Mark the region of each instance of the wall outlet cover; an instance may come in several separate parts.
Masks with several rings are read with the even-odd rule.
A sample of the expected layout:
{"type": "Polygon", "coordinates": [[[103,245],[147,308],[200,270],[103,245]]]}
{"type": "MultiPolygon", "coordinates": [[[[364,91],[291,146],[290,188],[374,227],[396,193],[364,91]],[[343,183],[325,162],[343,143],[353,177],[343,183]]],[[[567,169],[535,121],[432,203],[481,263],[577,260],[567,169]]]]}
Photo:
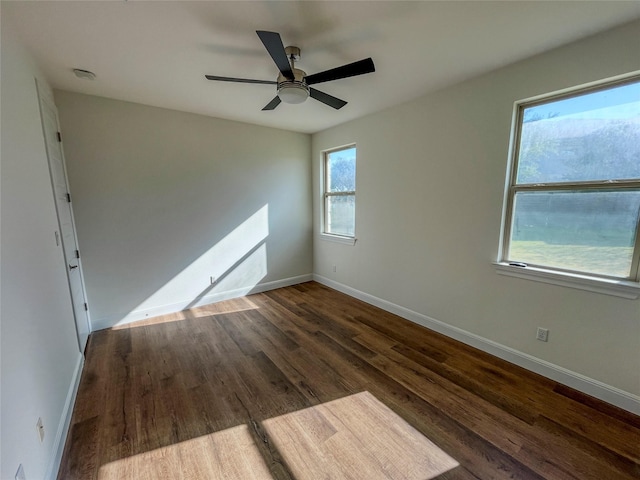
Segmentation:
{"type": "Polygon", "coordinates": [[[544,328],[538,327],[537,332],[536,339],[540,341],[547,342],[548,340],[549,330],[544,328]]]}

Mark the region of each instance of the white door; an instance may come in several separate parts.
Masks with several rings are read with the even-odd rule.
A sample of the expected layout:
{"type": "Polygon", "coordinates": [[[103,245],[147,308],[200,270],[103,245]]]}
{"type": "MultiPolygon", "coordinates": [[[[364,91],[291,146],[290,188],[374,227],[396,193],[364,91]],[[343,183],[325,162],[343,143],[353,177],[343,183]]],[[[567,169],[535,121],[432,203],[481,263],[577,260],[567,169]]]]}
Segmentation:
{"type": "Polygon", "coordinates": [[[64,159],[62,148],[56,107],[50,99],[38,88],[38,94],[44,135],[54,196],[60,231],[59,239],[61,240],[66,264],[68,281],[72,300],[79,347],[83,355],[90,330],[90,325],[79,250],[78,246],[64,159]]]}

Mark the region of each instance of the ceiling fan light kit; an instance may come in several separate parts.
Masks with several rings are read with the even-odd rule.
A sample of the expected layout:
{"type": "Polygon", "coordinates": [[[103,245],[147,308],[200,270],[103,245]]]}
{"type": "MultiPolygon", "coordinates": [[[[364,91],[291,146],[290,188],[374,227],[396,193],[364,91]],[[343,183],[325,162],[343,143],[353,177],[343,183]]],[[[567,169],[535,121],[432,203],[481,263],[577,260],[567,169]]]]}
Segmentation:
{"type": "Polygon", "coordinates": [[[308,98],[309,94],[309,90],[306,85],[296,84],[284,84],[281,86],[279,86],[278,92],[278,96],[281,100],[283,102],[290,104],[297,104],[302,103],[308,98]]]}
{"type": "Polygon", "coordinates": [[[299,104],[304,102],[309,96],[335,109],[341,109],[347,102],[310,87],[309,85],[331,81],[374,72],[375,67],[371,58],[369,58],[309,76],[302,70],[295,68],[295,62],[300,59],[300,49],[294,46],[284,47],[280,36],[277,32],[257,31],[259,37],[280,72],[276,82],[272,81],[205,75],[208,80],[231,82],[276,85],[277,95],[261,110],[273,110],[282,102],[290,104],[299,104]]]}
{"type": "Polygon", "coordinates": [[[294,68],[294,63],[300,56],[298,47],[287,47],[286,49],[288,55],[291,50],[298,53],[289,55],[291,65],[291,69],[294,75],[293,81],[285,77],[282,73],[278,76],[277,85],[277,94],[281,101],[290,104],[296,104],[303,103],[309,96],[309,88],[305,81],[306,73],[300,69],[294,68]]]}

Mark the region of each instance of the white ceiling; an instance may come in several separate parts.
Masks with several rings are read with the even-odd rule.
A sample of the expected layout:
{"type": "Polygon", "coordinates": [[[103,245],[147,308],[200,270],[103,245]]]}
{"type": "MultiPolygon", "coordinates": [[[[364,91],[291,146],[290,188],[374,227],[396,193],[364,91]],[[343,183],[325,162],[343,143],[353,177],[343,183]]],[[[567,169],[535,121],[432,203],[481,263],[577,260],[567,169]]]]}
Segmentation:
{"type": "Polygon", "coordinates": [[[640,2],[596,1],[374,1],[196,1],[1,1],[2,25],[11,24],[28,46],[53,87],[61,89],[302,132],[312,133],[403,102],[437,89],[640,17],[640,2]],[[311,74],[372,56],[376,66],[376,73],[316,85],[318,89],[350,102],[338,112],[312,99],[300,105],[281,104],[274,112],[260,111],[275,95],[275,86],[207,81],[204,74],[270,80],[276,80],[277,69],[254,31],[259,30],[279,31],[285,44],[301,47],[303,56],[297,66],[311,74]],[[98,76],[93,82],[74,77],[72,68],[91,70],[98,76]]]}

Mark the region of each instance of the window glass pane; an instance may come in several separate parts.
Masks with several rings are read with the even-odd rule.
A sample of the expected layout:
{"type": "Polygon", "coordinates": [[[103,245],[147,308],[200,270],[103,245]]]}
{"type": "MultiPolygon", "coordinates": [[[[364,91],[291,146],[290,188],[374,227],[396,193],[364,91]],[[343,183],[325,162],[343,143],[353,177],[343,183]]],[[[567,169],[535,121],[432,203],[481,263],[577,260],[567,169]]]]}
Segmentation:
{"type": "Polygon", "coordinates": [[[525,108],[521,127],[518,160],[517,183],[541,183],[587,181],[640,178],[640,82],[625,85],[525,108]]]}
{"type": "Polygon", "coordinates": [[[640,212],[640,190],[624,191],[518,192],[515,197],[508,260],[543,266],[551,266],[564,269],[621,277],[629,277],[637,225],[640,212]]]}
{"type": "Polygon", "coordinates": [[[326,227],[327,233],[354,237],[355,211],[355,195],[341,195],[339,196],[331,196],[327,197],[327,215],[326,219],[327,223],[326,227]]]}
{"type": "Polygon", "coordinates": [[[356,149],[354,146],[353,148],[332,152],[327,155],[327,161],[326,165],[327,171],[327,185],[326,187],[328,192],[336,192],[355,191],[355,171],[356,149]]]}

